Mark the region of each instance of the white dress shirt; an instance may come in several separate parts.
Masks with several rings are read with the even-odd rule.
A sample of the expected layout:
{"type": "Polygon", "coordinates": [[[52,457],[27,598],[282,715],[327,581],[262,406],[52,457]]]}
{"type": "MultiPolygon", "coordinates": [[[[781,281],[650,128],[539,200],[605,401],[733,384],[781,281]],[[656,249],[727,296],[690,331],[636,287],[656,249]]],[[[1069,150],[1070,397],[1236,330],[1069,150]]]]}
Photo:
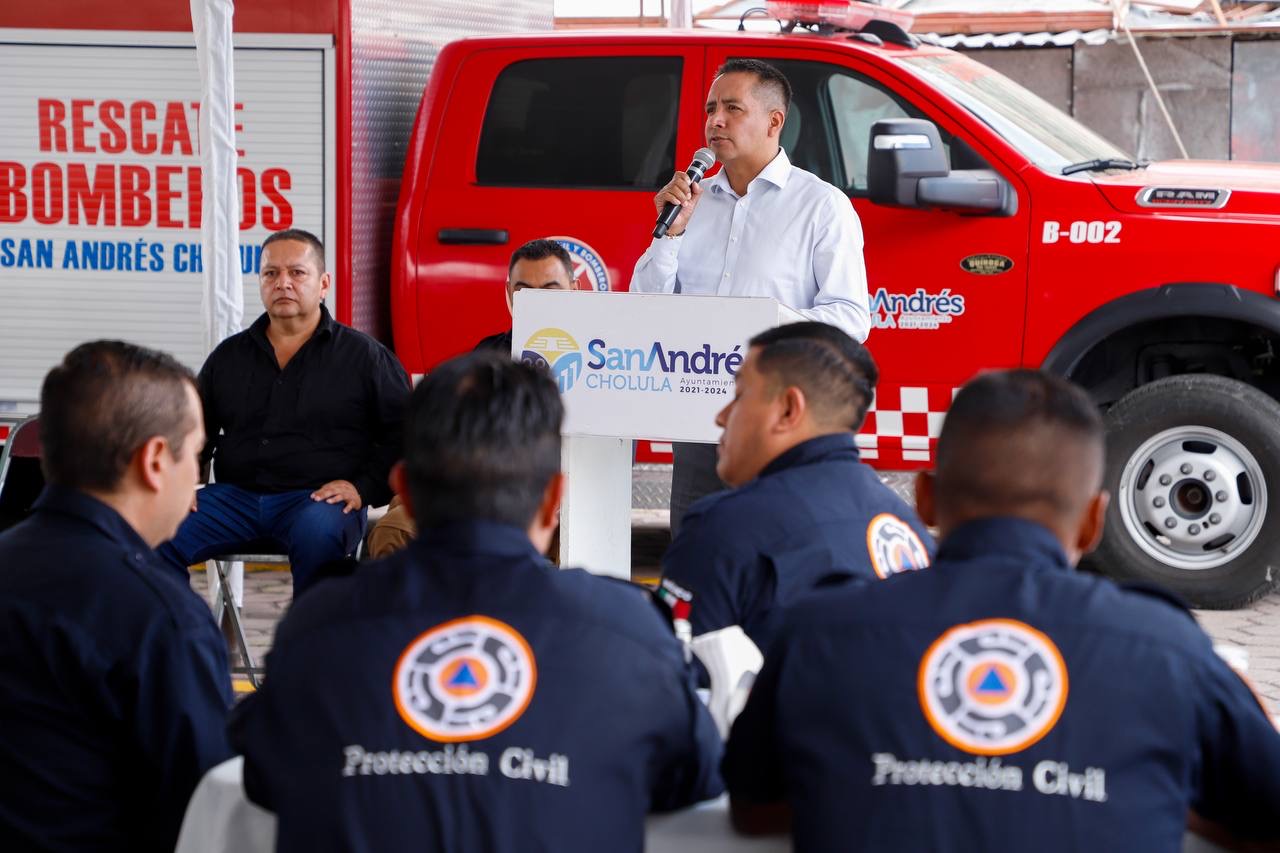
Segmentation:
{"type": "Polygon", "coordinates": [[[798,311],[808,319],[836,325],[857,340],[864,341],[870,329],[862,228],[849,199],[837,188],[791,163],[782,150],[750,184],[741,198],[732,189],[724,169],[703,184],[703,192],[684,233],[676,238],[656,238],[636,265],[630,287],[632,292],[733,296],[769,296],[798,311]]]}

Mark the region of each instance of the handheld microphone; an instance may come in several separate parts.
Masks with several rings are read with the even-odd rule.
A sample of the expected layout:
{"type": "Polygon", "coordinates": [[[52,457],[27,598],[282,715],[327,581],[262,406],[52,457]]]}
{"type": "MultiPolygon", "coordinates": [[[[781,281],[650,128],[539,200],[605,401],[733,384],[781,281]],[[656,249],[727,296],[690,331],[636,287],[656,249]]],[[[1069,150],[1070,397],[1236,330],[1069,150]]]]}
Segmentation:
{"type": "MultiPolygon", "coordinates": [[[[686,172],[692,183],[700,182],[707,170],[711,168],[716,162],[715,153],[705,147],[698,150],[694,155],[691,163],[686,172]]],[[[661,215],[658,218],[653,234],[653,238],[660,238],[664,236],[680,212],[682,206],[669,202],[664,205],[661,215]]]]}

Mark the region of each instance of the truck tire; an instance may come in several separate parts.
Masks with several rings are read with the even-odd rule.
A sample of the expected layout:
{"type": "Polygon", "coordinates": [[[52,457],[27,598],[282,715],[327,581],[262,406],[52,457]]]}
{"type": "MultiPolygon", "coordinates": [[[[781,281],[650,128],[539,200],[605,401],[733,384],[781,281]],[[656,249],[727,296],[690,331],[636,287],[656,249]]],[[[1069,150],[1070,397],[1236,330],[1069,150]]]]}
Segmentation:
{"type": "Polygon", "coordinates": [[[1223,609],[1242,607],[1272,590],[1280,579],[1280,523],[1273,518],[1280,509],[1280,404],[1246,383],[1213,375],[1192,374],[1166,378],[1139,387],[1115,403],[1105,416],[1108,446],[1104,485],[1111,493],[1103,542],[1087,562],[1090,569],[1116,578],[1156,583],[1169,589],[1196,607],[1223,609]]]}

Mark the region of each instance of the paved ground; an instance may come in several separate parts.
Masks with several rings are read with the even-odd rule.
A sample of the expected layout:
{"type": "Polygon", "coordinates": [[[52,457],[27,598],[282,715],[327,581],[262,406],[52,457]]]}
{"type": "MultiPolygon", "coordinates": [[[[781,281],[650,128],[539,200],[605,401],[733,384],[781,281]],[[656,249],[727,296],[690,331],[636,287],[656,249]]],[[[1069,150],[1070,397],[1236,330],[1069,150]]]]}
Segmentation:
{"type": "Polygon", "coordinates": [[[1246,609],[1235,611],[1197,611],[1196,615],[1201,624],[1217,643],[1225,643],[1242,647],[1248,652],[1247,676],[1260,696],[1264,698],[1272,714],[1280,714],[1280,594],[1272,594],[1246,609]]]}
{"type": "MultiPolygon", "coordinates": [[[[1197,617],[1216,642],[1241,647],[1248,653],[1248,676],[1273,713],[1280,711],[1280,594],[1275,594],[1240,611],[1197,611],[1197,617]]],[[[665,491],[669,488],[669,466],[639,466],[633,480],[633,578],[643,581],[656,579],[661,556],[670,541],[665,491]]],[[[275,626],[291,599],[292,585],[289,573],[274,567],[251,567],[247,573],[244,619],[252,653],[260,663],[270,646],[275,626]]],[[[909,476],[897,475],[888,484],[909,500],[911,485],[909,476]]],[[[198,570],[193,573],[193,585],[203,594],[206,587],[204,571],[198,570]]]]}

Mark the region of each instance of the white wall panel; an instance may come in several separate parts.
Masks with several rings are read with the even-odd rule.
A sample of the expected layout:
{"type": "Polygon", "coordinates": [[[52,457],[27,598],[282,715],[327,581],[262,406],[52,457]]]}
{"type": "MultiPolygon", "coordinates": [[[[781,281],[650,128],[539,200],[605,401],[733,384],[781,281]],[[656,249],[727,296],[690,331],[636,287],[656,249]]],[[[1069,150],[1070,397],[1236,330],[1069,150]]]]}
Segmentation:
{"type": "MultiPolygon", "coordinates": [[[[184,34],[136,34],[135,44],[123,43],[115,32],[109,44],[84,43],[85,34],[49,33],[46,42],[37,31],[0,31],[0,210],[0,409],[35,400],[44,374],[68,350],[86,339],[118,337],[171,352],[195,369],[205,357],[200,333],[201,275],[190,268],[191,247],[200,247],[199,225],[191,217],[188,169],[198,169],[197,111],[200,91],[194,49],[184,34]],[[88,223],[77,206],[78,224],[68,208],[68,176],[77,164],[92,178],[100,165],[115,171],[116,222],[108,225],[104,209],[96,224],[88,223]],[[157,117],[147,121],[145,107],[138,107],[138,130],[162,140],[168,105],[175,104],[170,139],[180,139],[185,125],[192,149],[145,152],[149,139],[129,133],[124,152],[104,151],[101,134],[115,135],[102,104],[112,101],[123,104],[125,130],[135,103],[155,104],[157,117]],[[146,246],[145,270],[75,268],[67,245],[83,243],[146,246]],[[145,194],[151,211],[142,223],[125,225],[120,210],[122,172],[139,169],[153,184],[145,194]],[[63,176],[60,216],[47,203],[37,212],[31,176],[38,170],[63,176]],[[59,104],[68,116],[59,124],[67,133],[65,151],[54,133],[41,137],[41,100],[59,104]],[[170,221],[163,222],[158,212],[156,183],[163,167],[179,167],[171,182],[170,221]],[[20,265],[20,248],[52,242],[52,268],[20,265]],[[78,101],[88,102],[86,132],[78,135],[72,116],[78,101]],[[17,175],[25,176],[25,186],[15,186],[17,175]]],[[[264,226],[261,207],[282,208],[263,197],[264,176],[283,169],[290,185],[279,192],[292,212],[286,219],[331,241],[334,223],[326,221],[327,193],[333,192],[327,157],[326,110],[332,110],[332,93],[326,91],[326,62],[332,62],[332,50],[311,39],[311,47],[236,47],[236,101],[245,105],[239,114],[240,167],[254,174],[254,224],[240,232],[242,251],[252,257],[270,231],[264,226]]],[[[245,325],[262,313],[255,272],[245,275],[245,325]]],[[[255,37],[253,43],[298,45],[299,38],[255,37]]]]}

